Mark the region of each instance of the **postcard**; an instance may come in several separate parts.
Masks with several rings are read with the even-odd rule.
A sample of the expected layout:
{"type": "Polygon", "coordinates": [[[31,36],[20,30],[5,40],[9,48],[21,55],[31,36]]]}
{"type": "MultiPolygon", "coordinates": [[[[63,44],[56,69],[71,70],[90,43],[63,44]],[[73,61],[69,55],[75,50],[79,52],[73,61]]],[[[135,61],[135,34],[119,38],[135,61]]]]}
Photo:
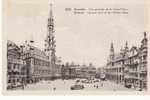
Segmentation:
{"type": "Polygon", "coordinates": [[[150,2],[146,0],[139,1],[135,0],[65,0],[3,0],[2,27],[2,76],[2,87],[4,95],[107,95],[105,94],[124,95],[128,94],[135,95],[142,95],[149,94],[150,79],[149,53],[149,38],[150,28],[149,13],[150,2]]]}

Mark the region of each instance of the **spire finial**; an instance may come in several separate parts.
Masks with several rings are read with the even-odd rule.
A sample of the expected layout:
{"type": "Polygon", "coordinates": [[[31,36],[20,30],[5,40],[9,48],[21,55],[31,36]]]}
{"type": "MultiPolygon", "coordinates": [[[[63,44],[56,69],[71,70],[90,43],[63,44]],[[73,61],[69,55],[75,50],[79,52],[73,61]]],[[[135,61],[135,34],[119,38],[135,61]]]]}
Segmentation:
{"type": "Polygon", "coordinates": [[[52,3],[50,3],[50,9],[52,9],[52,3]]]}
{"type": "Polygon", "coordinates": [[[146,38],[146,32],[144,32],[144,38],[146,38]]]}
{"type": "Polygon", "coordinates": [[[111,50],[113,47],[113,42],[111,42],[111,50]]]}
{"type": "Polygon", "coordinates": [[[52,3],[50,3],[50,16],[52,16],[52,3]]]}
{"type": "Polygon", "coordinates": [[[128,42],[127,40],[125,45],[126,45],[127,48],[128,46],[128,42]]]}
{"type": "Polygon", "coordinates": [[[125,51],[128,51],[129,50],[128,45],[128,41],[126,41],[125,46],[125,51]]]}
{"type": "Polygon", "coordinates": [[[111,43],[110,52],[112,53],[113,52],[114,54],[114,46],[112,41],[111,43]]]}

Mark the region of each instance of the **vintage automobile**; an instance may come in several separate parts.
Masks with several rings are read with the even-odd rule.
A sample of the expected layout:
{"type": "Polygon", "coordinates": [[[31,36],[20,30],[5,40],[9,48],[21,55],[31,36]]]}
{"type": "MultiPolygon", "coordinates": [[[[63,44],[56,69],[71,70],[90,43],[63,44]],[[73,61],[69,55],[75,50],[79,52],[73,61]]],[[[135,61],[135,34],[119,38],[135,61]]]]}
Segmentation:
{"type": "Polygon", "coordinates": [[[24,87],[22,83],[14,83],[16,84],[12,83],[8,83],[7,87],[8,91],[10,89],[15,89],[19,88],[23,89],[24,87]]]}
{"type": "Polygon", "coordinates": [[[93,81],[95,82],[93,83],[100,82],[98,79],[93,81]]]}
{"type": "Polygon", "coordinates": [[[131,88],[133,86],[131,84],[127,83],[125,85],[126,88],[131,88]]]}
{"type": "Polygon", "coordinates": [[[73,85],[73,87],[72,85],[70,89],[73,90],[79,90],[84,89],[84,85],[73,85]]]}
{"type": "Polygon", "coordinates": [[[86,80],[83,80],[80,82],[85,83],[86,83],[86,80]]]}
{"type": "Polygon", "coordinates": [[[84,80],[80,82],[87,84],[93,83],[92,82],[92,80],[84,80]]]}
{"type": "Polygon", "coordinates": [[[80,80],[76,80],[76,82],[80,82],[80,80]]]}

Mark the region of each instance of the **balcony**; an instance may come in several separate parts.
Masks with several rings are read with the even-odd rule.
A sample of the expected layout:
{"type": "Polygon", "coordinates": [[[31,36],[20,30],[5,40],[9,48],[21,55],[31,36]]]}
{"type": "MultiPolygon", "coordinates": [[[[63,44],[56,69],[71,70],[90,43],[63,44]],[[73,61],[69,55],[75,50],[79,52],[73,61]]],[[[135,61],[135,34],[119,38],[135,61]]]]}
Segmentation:
{"type": "Polygon", "coordinates": [[[8,59],[8,62],[13,63],[19,64],[23,64],[23,60],[19,59],[8,59]]]}
{"type": "Polygon", "coordinates": [[[147,72],[147,68],[146,67],[142,67],[144,68],[139,69],[140,73],[144,73],[147,72]]]}
{"type": "Polygon", "coordinates": [[[124,78],[129,79],[140,79],[136,76],[130,75],[125,75],[124,78]]]}
{"type": "Polygon", "coordinates": [[[127,65],[125,68],[124,66],[124,71],[128,71],[129,69],[129,67],[127,65]]]}
{"type": "Polygon", "coordinates": [[[138,71],[136,70],[129,70],[129,73],[138,73],[138,71]]]}
{"type": "Polygon", "coordinates": [[[137,66],[139,63],[137,61],[133,61],[135,62],[130,63],[130,66],[134,66],[132,65],[137,66]]]}
{"type": "Polygon", "coordinates": [[[147,63],[147,60],[142,60],[142,63],[147,63]]]}

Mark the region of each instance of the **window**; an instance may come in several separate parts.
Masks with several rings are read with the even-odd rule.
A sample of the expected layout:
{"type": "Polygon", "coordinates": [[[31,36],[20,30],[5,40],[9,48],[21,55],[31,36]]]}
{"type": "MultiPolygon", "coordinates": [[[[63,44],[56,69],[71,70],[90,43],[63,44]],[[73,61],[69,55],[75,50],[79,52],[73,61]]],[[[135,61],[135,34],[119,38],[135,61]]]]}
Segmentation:
{"type": "Polygon", "coordinates": [[[147,60],[145,59],[147,58],[145,54],[143,57],[143,60],[147,60]]]}
{"type": "Polygon", "coordinates": [[[122,61],[122,64],[124,64],[124,61],[122,61]]]}
{"type": "Polygon", "coordinates": [[[13,83],[15,83],[15,79],[13,79],[13,83]]]}
{"type": "Polygon", "coordinates": [[[121,72],[121,67],[120,70],[119,72],[121,72]]]}
{"type": "Polygon", "coordinates": [[[9,78],[8,83],[11,83],[11,80],[9,78]]]}
{"type": "Polygon", "coordinates": [[[13,69],[15,69],[16,68],[16,64],[15,63],[13,69]]]}
{"type": "Polygon", "coordinates": [[[112,61],[112,66],[114,66],[114,63],[112,61]]]}
{"type": "Polygon", "coordinates": [[[8,63],[8,70],[12,69],[11,68],[11,63],[8,63]]]}

